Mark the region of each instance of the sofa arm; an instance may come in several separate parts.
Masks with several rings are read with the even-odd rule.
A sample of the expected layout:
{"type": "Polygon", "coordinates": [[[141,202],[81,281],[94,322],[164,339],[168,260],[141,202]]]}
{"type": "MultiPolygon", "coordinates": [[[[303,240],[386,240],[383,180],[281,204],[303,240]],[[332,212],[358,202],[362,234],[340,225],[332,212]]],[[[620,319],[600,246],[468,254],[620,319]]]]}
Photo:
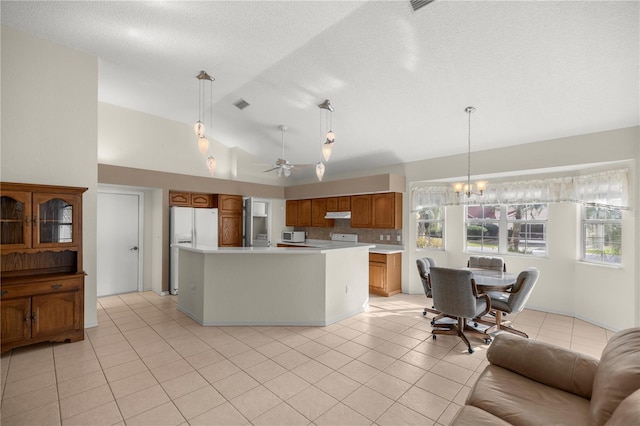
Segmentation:
{"type": "Polygon", "coordinates": [[[590,399],[595,375],[599,361],[595,358],[544,342],[531,340],[507,333],[499,333],[487,351],[487,358],[490,363],[512,371],[535,381],[590,399]]]}

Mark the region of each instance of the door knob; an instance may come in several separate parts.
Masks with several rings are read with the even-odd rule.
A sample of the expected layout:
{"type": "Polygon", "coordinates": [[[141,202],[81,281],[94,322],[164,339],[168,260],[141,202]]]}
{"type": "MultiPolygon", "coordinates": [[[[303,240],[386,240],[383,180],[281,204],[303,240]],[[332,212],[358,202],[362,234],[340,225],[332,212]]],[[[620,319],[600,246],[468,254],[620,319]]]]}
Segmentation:
{"type": "Polygon", "coordinates": [[[130,251],[136,251],[139,249],[137,248],[139,247],[135,246],[131,248],[130,251]]]}

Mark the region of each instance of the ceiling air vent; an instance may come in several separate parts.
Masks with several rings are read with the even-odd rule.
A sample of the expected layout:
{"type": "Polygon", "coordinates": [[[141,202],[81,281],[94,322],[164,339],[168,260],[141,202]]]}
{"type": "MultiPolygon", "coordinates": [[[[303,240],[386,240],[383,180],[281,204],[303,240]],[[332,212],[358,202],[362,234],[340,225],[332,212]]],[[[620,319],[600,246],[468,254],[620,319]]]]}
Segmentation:
{"type": "Polygon", "coordinates": [[[243,99],[242,98],[240,99],[233,104],[239,109],[242,110],[250,105],[250,104],[243,99]]]}
{"type": "Polygon", "coordinates": [[[421,8],[425,6],[434,1],[435,0],[410,0],[410,3],[414,11],[416,11],[421,8]]]}

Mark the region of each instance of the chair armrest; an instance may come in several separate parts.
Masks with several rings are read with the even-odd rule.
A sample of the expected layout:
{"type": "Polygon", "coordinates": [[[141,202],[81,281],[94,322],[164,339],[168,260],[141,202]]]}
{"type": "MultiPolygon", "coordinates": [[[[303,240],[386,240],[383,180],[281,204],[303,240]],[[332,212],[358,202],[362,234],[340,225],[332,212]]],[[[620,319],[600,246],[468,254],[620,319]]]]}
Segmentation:
{"type": "Polygon", "coordinates": [[[590,399],[595,375],[599,362],[596,358],[544,342],[531,340],[507,333],[499,333],[487,351],[487,358],[490,363],[512,371],[535,381],[590,399]]]}

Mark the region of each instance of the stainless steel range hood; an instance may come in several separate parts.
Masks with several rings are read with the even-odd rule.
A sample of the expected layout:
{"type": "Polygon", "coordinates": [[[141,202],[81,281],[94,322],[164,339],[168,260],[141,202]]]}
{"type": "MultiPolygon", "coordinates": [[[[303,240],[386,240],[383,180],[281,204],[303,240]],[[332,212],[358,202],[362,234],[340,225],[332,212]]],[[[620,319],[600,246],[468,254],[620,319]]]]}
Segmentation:
{"type": "Polygon", "coordinates": [[[326,212],[325,219],[351,219],[351,212],[349,211],[345,211],[341,212],[326,212]]]}

